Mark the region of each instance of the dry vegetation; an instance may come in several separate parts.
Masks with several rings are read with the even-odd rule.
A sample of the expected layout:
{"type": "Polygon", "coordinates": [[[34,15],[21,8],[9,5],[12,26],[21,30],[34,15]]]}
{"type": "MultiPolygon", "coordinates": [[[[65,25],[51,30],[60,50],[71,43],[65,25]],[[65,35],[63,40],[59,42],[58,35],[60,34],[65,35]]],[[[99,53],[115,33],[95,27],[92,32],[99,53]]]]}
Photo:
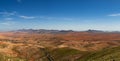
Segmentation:
{"type": "MultiPolygon", "coordinates": [[[[7,32],[3,33],[4,32],[0,33],[0,53],[3,53],[0,55],[6,55],[3,57],[7,57],[6,60],[21,61],[54,61],[73,61],[81,59],[83,57],[84,57],[90,53],[95,51],[99,51],[107,48],[116,47],[120,45],[120,34],[118,33],[98,33],[80,32],[72,32],[64,34],[52,34],[48,33],[40,34],[35,33],[19,32],[7,32]],[[69,59],[70,58],[72,59],[69,59]]],[[[3,60],[5,60],[4,58],[3,60]]]]}

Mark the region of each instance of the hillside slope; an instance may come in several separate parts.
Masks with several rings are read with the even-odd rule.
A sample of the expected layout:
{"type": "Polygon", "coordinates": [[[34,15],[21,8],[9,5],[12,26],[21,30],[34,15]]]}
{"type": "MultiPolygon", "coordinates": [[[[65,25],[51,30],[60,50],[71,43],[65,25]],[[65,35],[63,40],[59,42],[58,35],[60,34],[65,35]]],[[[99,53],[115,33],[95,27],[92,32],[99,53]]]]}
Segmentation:
{"type": "Polygon", "coordinates": [[[120,61],[120,45],[119,47],[109,48],[99,51],[91,53],[82,58],[81,58],[76,61],[120,61]]]}

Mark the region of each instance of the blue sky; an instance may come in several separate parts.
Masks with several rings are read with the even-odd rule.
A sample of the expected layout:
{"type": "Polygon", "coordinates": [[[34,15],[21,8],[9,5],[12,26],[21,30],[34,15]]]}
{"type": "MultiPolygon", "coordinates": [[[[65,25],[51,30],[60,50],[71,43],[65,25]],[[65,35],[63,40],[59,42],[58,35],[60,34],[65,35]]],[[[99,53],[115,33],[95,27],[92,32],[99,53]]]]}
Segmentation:
{"type": "Polygon", "coordinates": [[[67,30],[85,30],[90,29],[101,30],[116,31],[120,31],[120,0],[0,0],[0,29],[1,31],[5,31],[21,29],[50,29],[67,30]]]}

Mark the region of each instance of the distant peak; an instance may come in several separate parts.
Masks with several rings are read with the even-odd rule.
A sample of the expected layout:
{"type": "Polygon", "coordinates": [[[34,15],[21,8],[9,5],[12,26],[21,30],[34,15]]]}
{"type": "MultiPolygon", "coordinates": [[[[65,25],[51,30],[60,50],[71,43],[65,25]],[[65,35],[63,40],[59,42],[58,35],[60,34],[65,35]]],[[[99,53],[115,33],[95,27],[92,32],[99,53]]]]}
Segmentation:
{"type": "Polygon", "coordinates": [[[103,32],[105,31],[99,30],[94,30],[90,29],[85,32],[103,32]]]}

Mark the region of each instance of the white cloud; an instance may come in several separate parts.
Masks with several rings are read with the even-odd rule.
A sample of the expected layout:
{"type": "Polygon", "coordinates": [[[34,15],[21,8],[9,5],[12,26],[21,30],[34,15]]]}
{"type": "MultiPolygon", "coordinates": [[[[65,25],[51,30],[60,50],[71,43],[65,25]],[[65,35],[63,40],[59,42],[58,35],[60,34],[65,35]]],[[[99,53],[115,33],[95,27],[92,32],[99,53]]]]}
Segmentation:
{"type": "Polygon", "coordinates": [[[3,20],[13,20],[13,18],[6,18],[3,20]]]}
{"type": "Polygon", "coordinates": [[[33,19],[37,17],[29,16],[19,16],[20,18],[27,19],[33,19]]]}
{"type": "Polygon", "coordinates": [[[18,14],[16,11],[11,12],[5,11],[2,12],[0,12],[0,15],[4,16],[5,18],[6,16],[5,20],[12,20],[14,18],[7,18],[11,16],[18,17],[24,19],[33,19],[37,17],[31,16],[26,16],[18,14]]]}
{"type": "Polygon", "coordinates": [[[5,22],[0,23],[0,24],[8,26],[13,25],[16,23],[13,21],[7,21],[5,22]]]}
{"type": "Polygon", "coordinates": [[[107,16],[120,16],[120,13],[116,13],[118,14],[111,14],[107,16]]]}
{"type": "Polygon", "coordinates": [[[12,12],[0,12],[0,15],[7,16],[12,16],[16,14],[16,11],[12,12]]]}
{"type": "MultiPolygon", "coordinates": [[[[36,19],[49,20],[74,20],[76,19],[64,17],[63,18],[59,17],[55,17],[43,16],[28,16],[17,13],[19,12],[13,11],[11,12],[5,11],[1,12],[0,11],[0,15],[5,16],[5,19],[3,20],[13,20],[15,16],[16,18],[29,19],[36,19]],[[11,16],[14,16],[12,18],[8,18],[11,16]]],[[[21,1],[22,0],[20,0],[20,1],[21,1]]]]}

